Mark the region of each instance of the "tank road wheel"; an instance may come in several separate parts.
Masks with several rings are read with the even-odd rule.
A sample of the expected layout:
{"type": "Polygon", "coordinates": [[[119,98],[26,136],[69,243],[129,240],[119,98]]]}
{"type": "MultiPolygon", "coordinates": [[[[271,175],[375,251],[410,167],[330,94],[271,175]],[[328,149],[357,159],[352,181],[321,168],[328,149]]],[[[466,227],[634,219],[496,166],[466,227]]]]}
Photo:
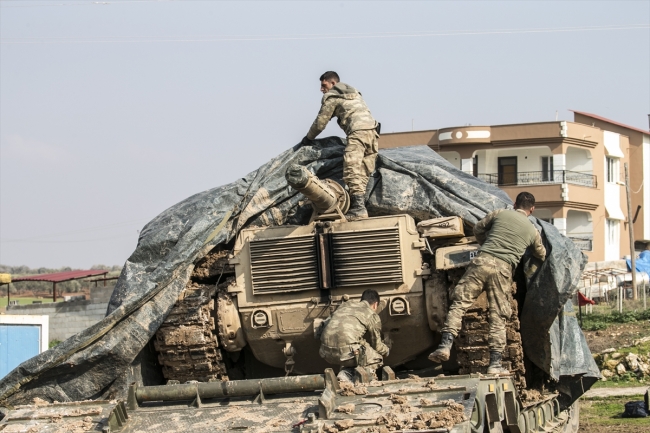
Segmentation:
{"type": "Polygon", "coordinates": [[[196,381],[205,382],[219,380],[228,380],[227,373],[215,331],[214,312],[215,305],[214,294],[217,288],[213,285],[200,284],[190,281],[181,294],[177,302],[170,313],[156,333],[154,344],[157,351],[159,361],[162,366],[164,377],[169,381],[176,381],[183,383],[190,381],[196,381]]]}

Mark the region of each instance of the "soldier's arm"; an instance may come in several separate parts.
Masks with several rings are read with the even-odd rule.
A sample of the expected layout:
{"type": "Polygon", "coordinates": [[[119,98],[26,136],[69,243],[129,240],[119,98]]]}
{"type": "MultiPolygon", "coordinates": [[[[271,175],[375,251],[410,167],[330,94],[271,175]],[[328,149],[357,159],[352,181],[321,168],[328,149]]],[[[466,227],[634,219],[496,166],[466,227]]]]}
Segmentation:
{"type": "Polygon", "coordinates": [[[329,122],[332,118],[337,104],[333,100],[336,98],[330,98],[324,101],[318,114],[316,118],[311,126],[307,135],[307,139],[312,140],[316,138],[326,127],[329,122]]]}
{"type": "Polygon", "coordinates": [[[533,242],[533,255],[538,258],[544,261],[546,257],[546,250],[543,244],[541,237],[540,232],[536,230],[535,240],[533,242]]]}
{"type": "Polygon", "coordinates": [[[491,227],[493,221],[496,215],[504,209],[500,209],[490,213],[477,223],[475,225],[473,231],[477,242],[481,245],[486,241],[487,237],[487,232],[491,227]]]}
{"type": "Polygon", "coordinates": [[[369,342],[372,348],[376,350],[380,355],[385,356],[389,353],[389,348],[382,342],[381,337],[381,324],[380,320],[378,316],[373,316],[370,322],[368,332],[370,341],[369,342]]]}

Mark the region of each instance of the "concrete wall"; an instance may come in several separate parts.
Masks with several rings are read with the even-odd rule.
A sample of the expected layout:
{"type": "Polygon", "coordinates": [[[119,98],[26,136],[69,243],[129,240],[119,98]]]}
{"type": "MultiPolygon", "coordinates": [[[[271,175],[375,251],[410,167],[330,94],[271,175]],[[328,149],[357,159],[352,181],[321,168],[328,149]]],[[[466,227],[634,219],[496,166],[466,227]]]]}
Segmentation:
{"type": "Polygon", "coordinates": [[[78,301],[23,305],[7,307],[6,315],[45,315],[49,316],[49,339],[48,343],[55,340],[63,341],[100,321],[105,317],[108,302],[114,286],[91,288],[91,301],[78,301]]]}

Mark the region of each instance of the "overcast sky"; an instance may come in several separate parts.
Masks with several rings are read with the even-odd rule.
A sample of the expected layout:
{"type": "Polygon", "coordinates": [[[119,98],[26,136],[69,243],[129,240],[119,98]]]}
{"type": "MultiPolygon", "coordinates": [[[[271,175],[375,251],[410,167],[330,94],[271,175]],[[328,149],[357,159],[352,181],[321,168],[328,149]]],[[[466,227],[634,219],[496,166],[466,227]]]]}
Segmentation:
{"type": "MultiPolygon", "coordinates": [[[[321,97],[318,78],[323,71],[336,70],[345,82],[359,89],[385,132],[485,124],[489,125],[555,120],[573,120],[569,109],[583,110],[647,130],[650,105],[650,1],[578,2],[270,2],[161,1],[1,1],[0,11],[0,263],[8,265],[89,267],[94,264],[122,264],[135,248],[139,229],[157,214],[190,195],[237,179],[301,140],[316,115],[321,97]]],[[[333,121],[322,136],[342,134],[333,121]]]]}

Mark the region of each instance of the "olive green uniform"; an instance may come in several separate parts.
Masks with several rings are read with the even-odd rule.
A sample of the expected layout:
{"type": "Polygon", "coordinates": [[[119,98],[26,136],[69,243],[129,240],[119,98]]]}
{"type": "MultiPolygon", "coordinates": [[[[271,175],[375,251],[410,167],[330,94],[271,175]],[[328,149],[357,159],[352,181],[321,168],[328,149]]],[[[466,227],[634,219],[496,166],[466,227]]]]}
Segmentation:
{"type": "Polygon", "coordinates": [[[506,345],[505,321],[512,315],[510,302],[512,294],[513,272],[527,248],[533,246],[533,255],[544,261],[546,253],[539,233],[528,219],[525,212],[521,210],[507,210],[501,209],[489,214],[475,225],[474,234],[481,247],[480,253],[468,266],[465,273],[454,289],[451,297],[452,303],[442,332],[447,332],[456,337],[461,327],[463,314],[476,300],[484,289],[487,293],[489,308],[489,331],[488,344],[491,351],[502,352],[506,345]]]}
{"type": "Polygon", "coordinates": [[[321,335],[321,345],[319,353],[328,363],[345,367],[354,367],[358,366],[375,368],[379,368],[383,362],[383,356],[388,355],[389,349],[381,340],[381,321],[378,315],[370,306],[367,301],[348,301],[340,305],[327,321],[321,335]],[[368,335],[369,341],[364,340],[364,335],[368,335]]]}
{"type": "Polygon", "coordinates": [[[370,174],[374,171],[378,149],[378,140],[379,136],[376,131],[377,125],[360,93],[352,87],[344,83],[338,83],[322,97],[321,108],[306,137],[311,140],[315,139],[324,129],[333,117],[337,117],[337,122],[346,134],[347,138],[344,160],[343,179],[349,188],[351,195],[360,194],[364,195],[370,174]]]}

